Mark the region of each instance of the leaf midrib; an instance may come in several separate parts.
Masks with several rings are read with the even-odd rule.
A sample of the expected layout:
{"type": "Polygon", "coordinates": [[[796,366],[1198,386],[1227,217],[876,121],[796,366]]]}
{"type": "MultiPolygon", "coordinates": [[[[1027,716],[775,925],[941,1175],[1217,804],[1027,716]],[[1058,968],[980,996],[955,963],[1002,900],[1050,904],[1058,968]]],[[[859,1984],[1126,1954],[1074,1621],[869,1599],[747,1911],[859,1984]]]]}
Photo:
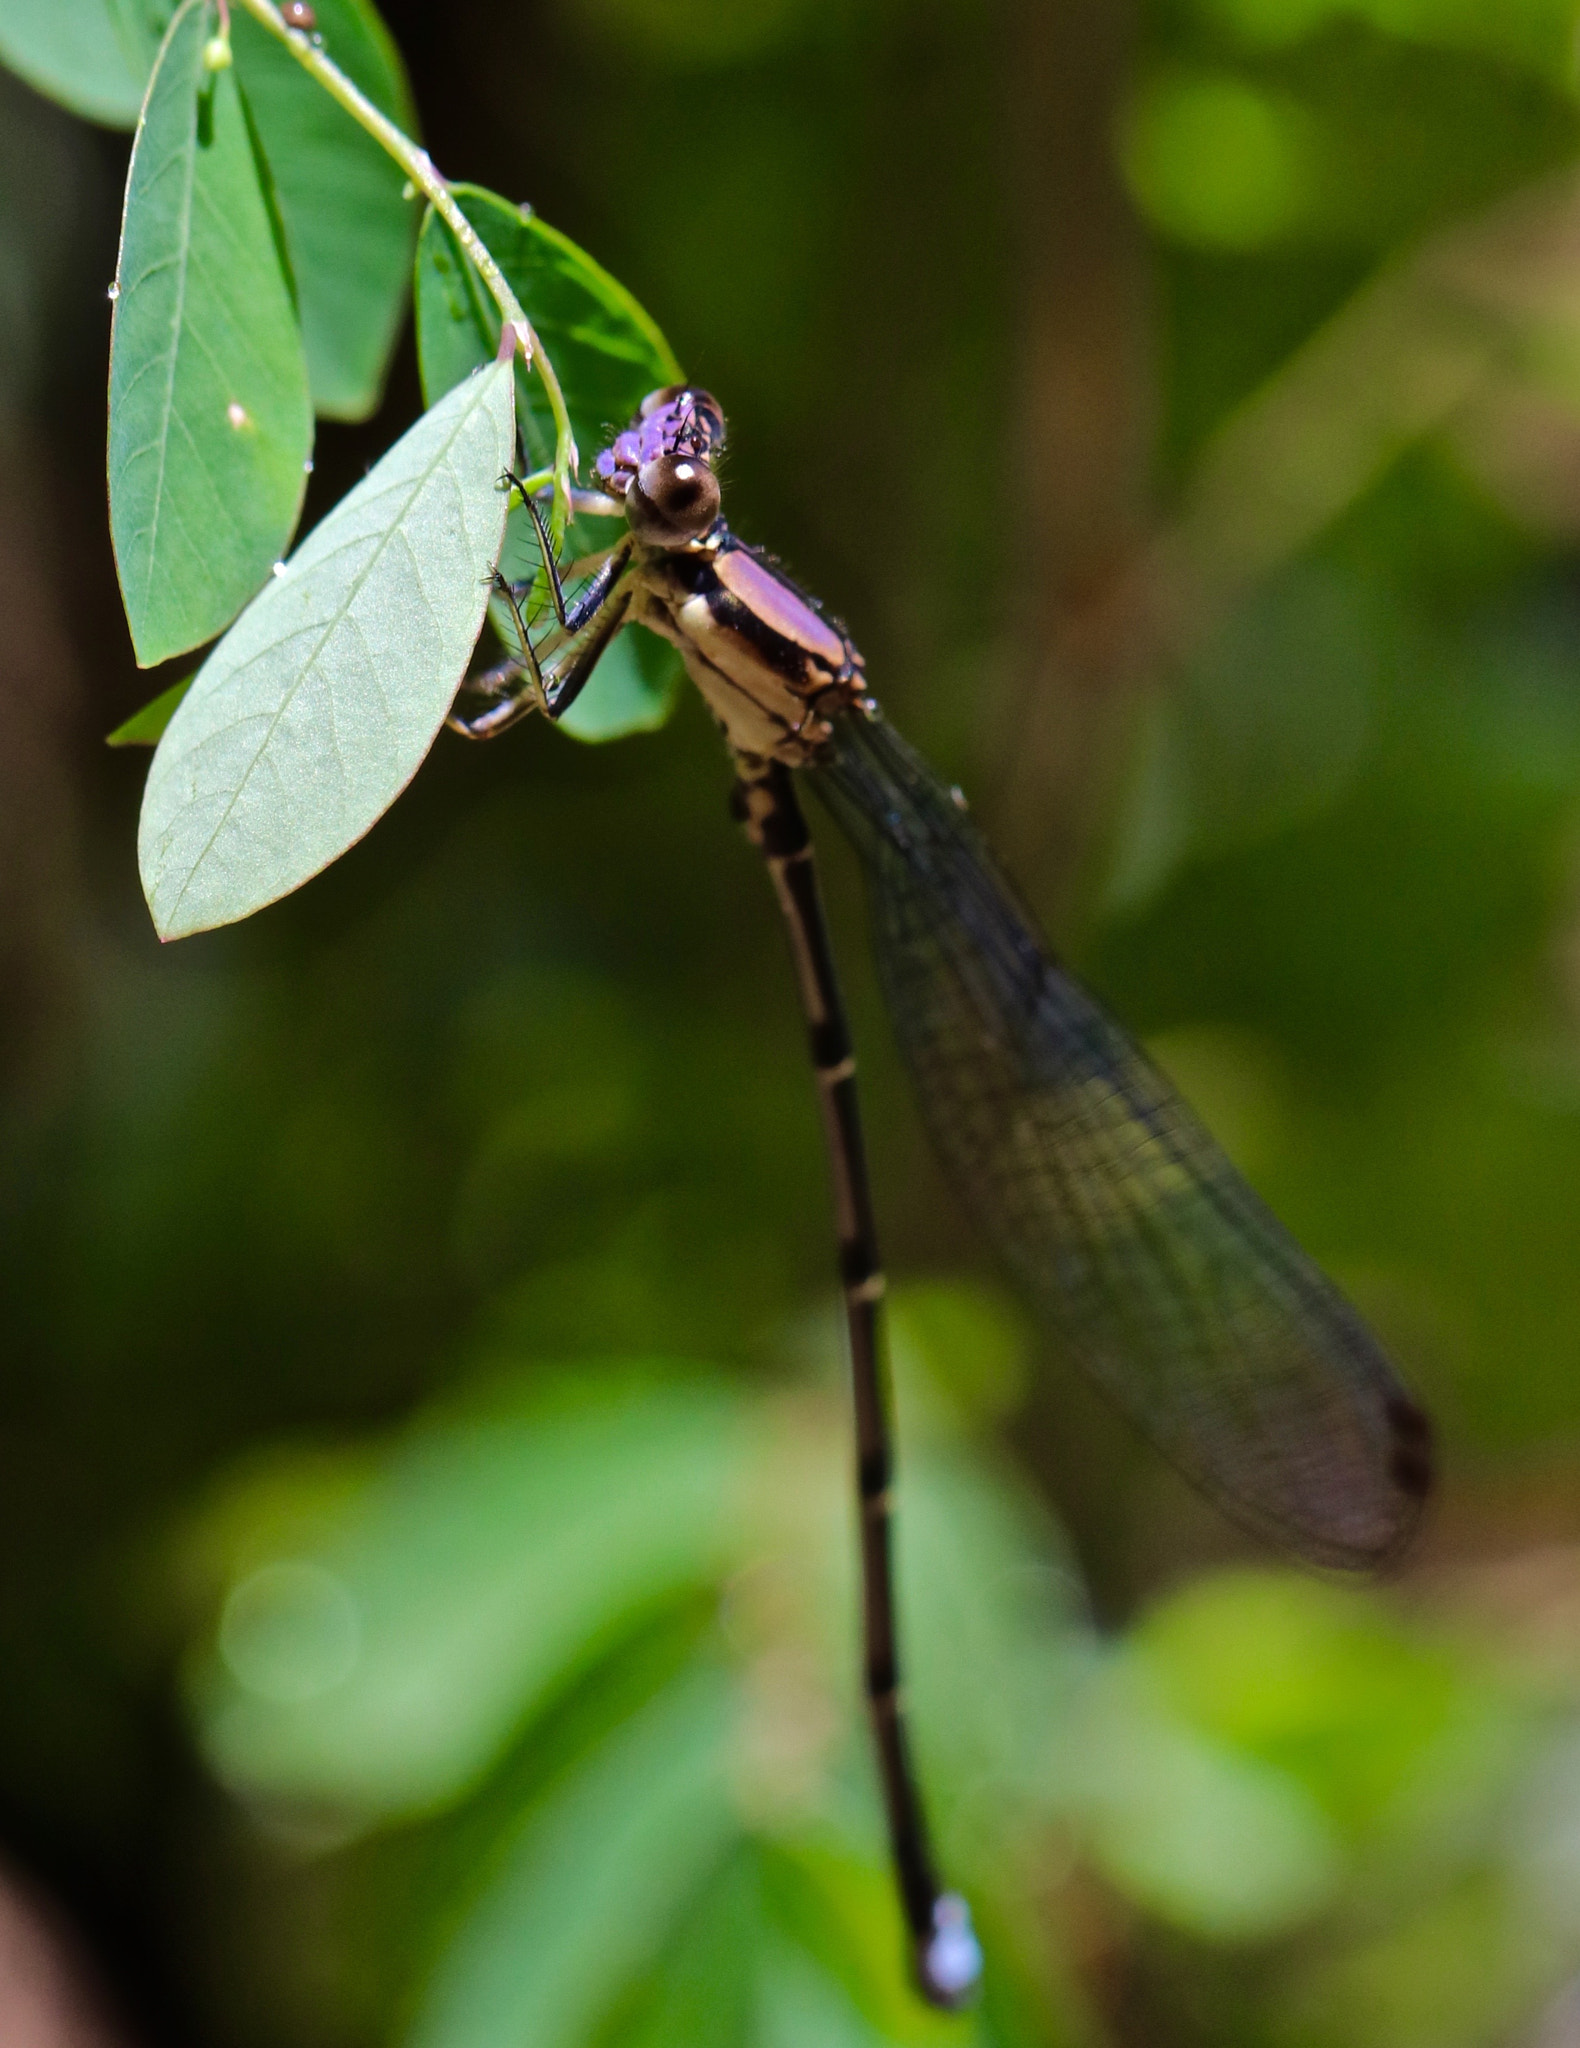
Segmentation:
{"type": "Polygon", "coordinates": [[[269,746],[279,724],[328,642],[352,610],[357,595],[389,545],[402,534],[403,523],[412,503],[448,456],[462,428],[475,414],[482,400],[480,392],[457,420],[431,462],[418,474],[397,518],[385,529],[368,559],[356,575],[340,608],[328,622],[278,705],[247,766],[208,837],[192,863],[168,913],[167,922],[173,922],[189,892],[197,874],[218,839],[269,746]]]}
{"type": "MultiPolygon", "coordinates": [[[[153,582],[171,426],[175,413],[175,390],[191,257],[191,225],[193,196],[196,180],[196,100],[194,96],[187,133],[182,146],[183,166],[180,254],[177,263],[177,300],[168,354],[169,366],[157,447],[157,471],[152,520],[147,530],[147,548],[142,596],[145,614],[153,582]]],[[[207,0],[189,0],[194,12],[200,10],[207,0]]],[[[174,48],[173,36],[166,51],[174,48]]]]}

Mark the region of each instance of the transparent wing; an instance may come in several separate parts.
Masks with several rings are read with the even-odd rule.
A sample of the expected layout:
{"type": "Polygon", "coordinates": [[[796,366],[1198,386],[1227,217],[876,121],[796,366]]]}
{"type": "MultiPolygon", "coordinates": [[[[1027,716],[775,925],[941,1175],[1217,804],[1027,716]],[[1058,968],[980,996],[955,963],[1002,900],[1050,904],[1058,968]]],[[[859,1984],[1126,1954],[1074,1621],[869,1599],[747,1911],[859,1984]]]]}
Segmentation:
{"type": "Polygon", "coordinates": [[[1386,1558],[1408,1534],[1430,1482],[1429,1426],[1355,1310],[1296,1244],[1141,1050],[1051,956],[956,798],[889,726],[853,712],[841,720],[828,761],[809,772],[859,852],[869,882],[875,949],[894,1027],[937,1151],[967,1209],[1079,1363],[1166,1455],[1237,1520],[1327,1566],[1360,1568],[1386,1558]]]}

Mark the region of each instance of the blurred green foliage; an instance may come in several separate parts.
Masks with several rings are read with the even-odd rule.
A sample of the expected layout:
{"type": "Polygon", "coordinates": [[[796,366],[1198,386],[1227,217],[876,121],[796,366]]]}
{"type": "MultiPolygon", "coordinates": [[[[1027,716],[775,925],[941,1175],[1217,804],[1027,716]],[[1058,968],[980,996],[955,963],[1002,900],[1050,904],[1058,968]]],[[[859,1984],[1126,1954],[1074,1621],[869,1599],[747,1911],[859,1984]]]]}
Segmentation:
{"type": "MultiPolygon", "coordinates": [[[[848,617],[885,703],[975,791],[1092,979],[1151,1040],[1256,1182],[1377,1321],[1442,1422],[1447,1480],[1419,1558],[1387,1589],[1325,1586],[1250,1555],[1085,1402],[997,1286],[925,1159],[886,1050],[845,861],[830,849],[896,1291],[905,1617],[917,1740],[947,1866],[978,1907],[991,1970],[981,2010],[949,2023],[910,1998],[856,1697],[847,1445],[815,1108],[767,891],[724,817],[725,764],[688,694],[661,735],[590,750],[537,728],[496,749],[439,748],[400,807],[331,874],[250,926],[160,953],[134,897],[135,758],[96,743],[148,693],[123,653],[95,477],[103,380],[92,307],[110,272],[119,159],[0,79],[0,589],[12,622],[0,664],[0,946],[7,1055],[0,1206],[6,1356],[0,1450],[0,1837],[79,1914],[148,2038],[329,2048],[977,2041],[1236,2048],[1566,2048],[1580,1953],[1580,1024],[1575,884],[1580,785],[1580,315],[1576,9],[1547,0],[1154,0],[1118,38],[1112,10],[594,0],[510,7],[388,8],[444,170],[531,199],[635,292],[731,414],[730,514],[848,617]],[[1069,789],[1096,792],[1076,859],[1046,827],[1069,789]]],[[[418,404],[409,353],[378,425],[320,441],[316,517],[418,404]]],[[[607,719],[659,723],[670,684],[645,672],[607,719]]]]}

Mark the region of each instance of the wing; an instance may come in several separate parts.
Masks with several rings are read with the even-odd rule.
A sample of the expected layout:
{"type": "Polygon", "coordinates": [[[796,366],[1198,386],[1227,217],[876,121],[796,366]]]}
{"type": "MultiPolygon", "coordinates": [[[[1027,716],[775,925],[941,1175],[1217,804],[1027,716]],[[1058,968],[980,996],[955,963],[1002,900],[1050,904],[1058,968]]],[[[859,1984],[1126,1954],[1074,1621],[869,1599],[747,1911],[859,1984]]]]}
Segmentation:
{"type": "Polygon", "coordinates": [[[853,711],[840,720],[828,759],[808,772],[860,855],[869,885],[875,948],[892,1021],[936,1149],[964,1205],[1080,1365],[1180,1469],[1236,1519],[1324,1566],[1363,1568],[1389,1556],[1410,1532],[1431,1479],[1429,1426],[1358,1314],[1276,1220],[1144,1053],[1048,951],[956,797],[887,725],[853,711]]]}

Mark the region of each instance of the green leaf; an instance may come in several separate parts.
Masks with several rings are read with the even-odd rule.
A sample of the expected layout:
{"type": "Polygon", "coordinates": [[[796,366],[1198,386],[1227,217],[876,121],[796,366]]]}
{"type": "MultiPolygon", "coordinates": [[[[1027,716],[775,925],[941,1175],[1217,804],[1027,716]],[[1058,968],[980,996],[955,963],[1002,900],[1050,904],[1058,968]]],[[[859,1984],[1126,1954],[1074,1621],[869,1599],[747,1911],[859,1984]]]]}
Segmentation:
{"type": "MultiPolygon", "coordinates": [[[[480,188],[458,184],[453,195],[508,279],[559,375],[578,445],[585,458],[605,444],[609,427],[624,427],[647,392],[681,377],[678,362],[655,323],[630,293],[565,236],[530,213],[480,188]]],[[[500,312],[450,230],[430,209],[419,239],[414,282],[420,370],[429,402],[495,353],[500,329],[500,312]]],[[[523,371],[518,408],[530,466],[546,466],[551,460],[555,436],[538,376],[523,371]]]]}
{"type": "Polygon", "coordinates": [[[741,2048],[765,2038],[760,2024],[758,1974],[765,1934],[755,1846],[744,1840],[685,1904],[652,1971],[633,1987],[589,2038],[589,2048],[705,2048],[741,2048]]]}
{"type": "MultiPolygon", "coordinates": [[[[502,269],[535,327],[560,379],[582,457],[605,445],[609,429],[625,425],[646,393],[681,376],[678,363],[655,323],[630,294],[567,238],[528,212],[476,187],[457,186],[454,195],[502,269]]],[[[416,269],[416,305],[420,369],[430,398],[494,354],[501,324],[498,308],[447,226],[430,210],[420,236],[416,269]]],[[[673,710],[680,673],[677,656],[663,643],[627,628],[603,657],[591,682],[561,724],[576,739],[598,743],[661,727],[673,710]]],[[[518,414],[530,466],[546,466],[552,458],[554,431],[538,377],[518,368],[518,414]]],[[[524,514],[512,520],[526,554],[514,573],[530,573],[537,565],[537,540],[524,514]]]]}
{"type": "MultiPolygon", "coordinates": [[[[843,1993],[843,1989],[816,1960],[789,1942],[771,1936],[762,1942],[758,1995],[760,2009],[771,2015],[773,2048],[893,2048],[892,2038],[876,2032],[843,1993]]],[[[960,2048],[977,2048],[970,2034],[966,2034],[960,2048]]]]}
{"type": "Polygon", "coordinates": [[[106,744],[113,747],[155,746],[161,738],[177,708],[191,688],[194,678],[190,676],[178,681],[141,708],[106,737],[106,744]]]}
{"type": "MultiPolygon", "coordinates": [[[[306,73],[280,41],[239,8],[231,16],[236,65],[273,179],[294,279],[315,410],[322,416],[353,421],[377,409],[404,306],[418,212],[402,195],[404,174],[382,148],[306,73]]],[[[134,126],[171,8],[168,0],[0,0],[0,58],[42,92],[91,119],[127,128],[134,126]]],[[[364,93],[408,134],[417,132],[414,108],[398,50],[369,0],[321,0],[315,11],[327,53],[364,93]]]]}
{"type": "Polygon", "coordinates": [[[199,1681],[205,1745],[223,1777],[250,1797],[336,1808],[362,1817],[432,1810],[469,1789],[499,1758],[525,1720],[593,1655],[665,1600],[715,1582],[733,1563],[740,1518],[731,1512],[749,1440],[735,1398],[715,1386],[645,1386],[605,1371],[598,1381],[422,1423],[330,1524],[282,1531],[272,1507],[281,1489],[234,1520],[266,1533],[239,1553],[217,1659],[199,1681]],[[358,1654],[332,1685],[313,1686],[330,1609],[338,1600],[357,1617],[358,1654]],[[282,1579],[275,1598],[252,1600],[259,1572],[312,1561],[322,1597],[282,1579]],[[253,1603],[253,1619],[237,1627],[236,1602],[253,1603]]]}
{"type": "Polygon", "coordinates": [[[170,14],[169,0],[4,0],[0,7],[0,60],[41,93],[86,118],[111,127],[128,128],[135,126],[160,39],[170,14]]]}
{"type": "Polygon", "coordinates": [[[1352,1838],[1363,1840],[1397,1809],[1405,1787],[1418,1782],[1427,1758],[1472,1701],[1464,1670],[1446,1644],[1413,1639],[1387,1611],[1330,1586],[1310,1583],[1287,1572],[1244,1569],[1197,1580],[1152,1610],[1131,1637],[1171,1706],[1215,1740],[1289,1773],[1352,1838]]]}
{"type": "MultiPolygon", "coordinates": [[[[379,401],[405,302],[418,210],[402,193],[404,173],[389,156],[300,66],[285,46],[239,9],[231,20],[236,62],[274,181],[295,283],[314,406],[321,416],[355,421],[371,414],[379,401]]],[[[327,52],[365,94],[409,134],[415,132],[415,116],[399,53],[367,0],[318,0],[317,19],[327,52]]]]}
{"type": "Polygon", "coordinates": [[[210,73],[203,62],[213,17],[204,0],[185,0],[162,47],[132,155],[117,277],[110,374],[109,482],[112,537],[137,660],[146,666],[203,642],[224,627],[262,582],[289,539],[300,509],[313,430],[305,363],[266,179],[233,67],[210,73]]]}
{"type": "Polygon", "coordinates": [[[1087,1852],[1119,1890],[1168,1922],[1211,1940],[1255,1940],[1285,1931],[1309,1919],[1329,1903],[1345,1872],[1343,1845],[1317,1803],[1295,1776],[1204,1732],[1176,1711],[1142,1657],[1121,1651],[1096,1671],[1071,1741],[1079,1801],[1085,1810],[1087,1852]]]}
{"type": "Polygon", "coordinates": [[[506,495],[497,486],[513,445],[513,392],[509,365],[497,363],[426,413],[316,529],[211,654],[160,742],[145,792],[138,844],[143,881],[157,930],[168,939],[241,918],[302,884],[364,834],[410,780],[439,730],[479,632],[504,526],[506,495]]]}
{"type": "Polygon", "coordinates": [[[530,1819],[517,1844],[443,1956],[409,2037],[410,2048],[502,2048],[529,2041],[533,2048],[573,2048],[612,2007],[628,1982],[658,1959],[695,1893],[739,1834],[727,1780],[734,1691],[725,1674],[704,1664],[677,1679],[530,1819]]]}
{"type": "Polygon", "coordinates": [[[667,721],[674,707],[681,671],[678,654],[667,642],[638,624],[624,627],[599,662],[590,682],[558,723],[558,729],[583,742],[599,743],[658,729],[667,721]]]}

